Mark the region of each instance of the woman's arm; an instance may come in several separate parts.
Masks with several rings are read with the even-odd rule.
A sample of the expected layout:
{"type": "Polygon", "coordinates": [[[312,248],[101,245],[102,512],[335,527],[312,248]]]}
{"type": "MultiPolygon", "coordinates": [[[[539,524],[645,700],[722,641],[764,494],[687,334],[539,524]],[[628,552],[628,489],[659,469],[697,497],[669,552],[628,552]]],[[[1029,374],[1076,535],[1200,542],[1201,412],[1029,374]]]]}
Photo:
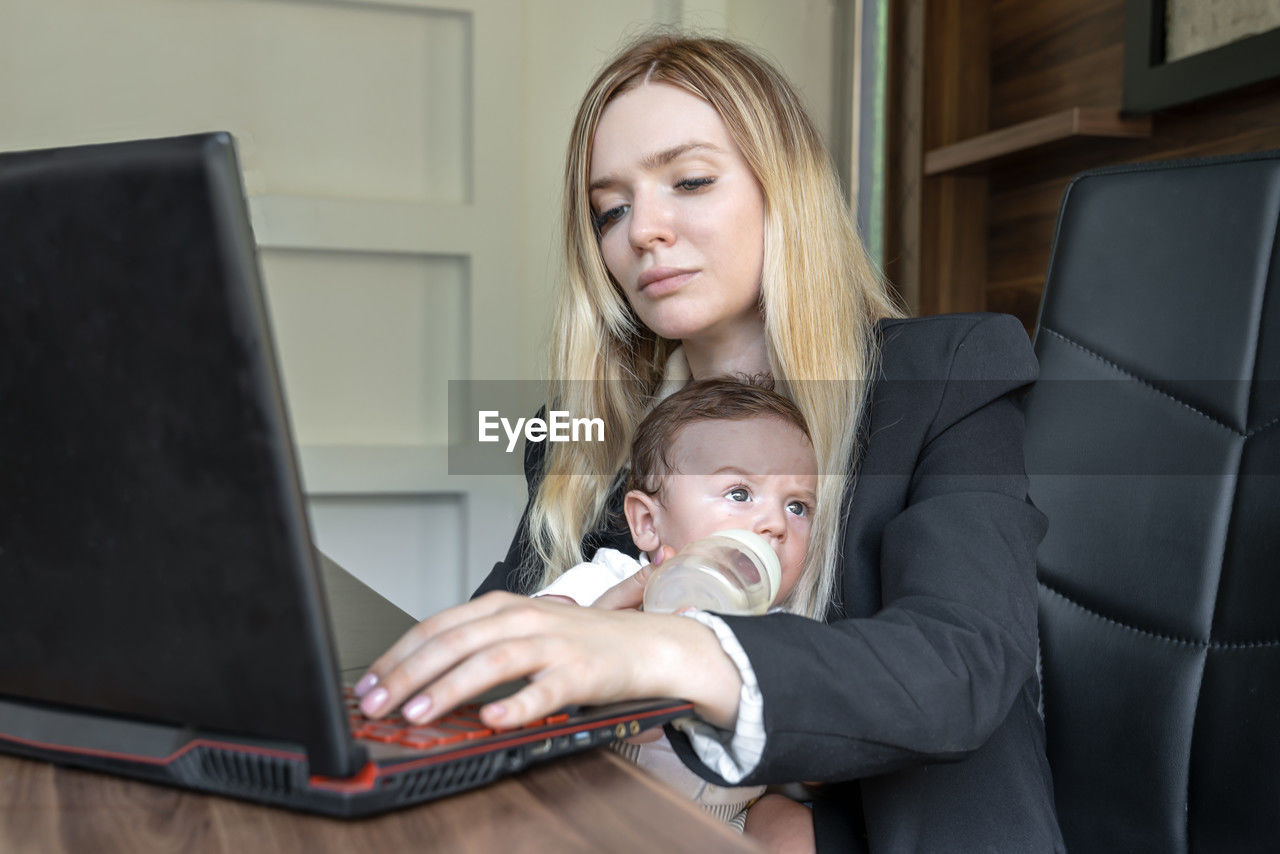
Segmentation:
{"type": "Polygon", "coordinates": [[[366,714],[380,717],[413,697],[416,701],[406,709],[415,721],[429,721],[497,684],[527,676],[531,682],[516,694],[481,709],[482,719],[490,726],[513,727],[551,714],[568,705],[667,696],[690,700],[701,718],[724,729],[734,726],[741,682],[736,667],[722,650],[713,632],[695,621],[680,616],[588,608],[494,592],[432,616],[408,632],[370,668],[378,681],[367,685],[362,707],[366,714]]]}
{"type": "MultiPolygon", "coordinates": [[[[429,698],[428,706],[410,706],[429,720],[499,683],[527,675],[531,685],[481,712],[489,725],[513,726],[551,714],[568,705],[665,696],[690,700],[700,716],[716,726],[730,728],[735,722],[742,681],[711,630],[687,618],[626,611],[637,606],[643,587],[623,582],[602,596],[593,610],[562,603],[532,600],[504,592],[521,590],[521,570],[532,561],[527,506],[505,559],[497,563],[471,601],[433,616],[409,631],[369,669],[377,682],[362,681],[365,713],[380,716],[417,696],[429,698]]],[[[527,443],[523,462],[531,501],[540,482],[545,451],[543,443],[527,443]]]]}

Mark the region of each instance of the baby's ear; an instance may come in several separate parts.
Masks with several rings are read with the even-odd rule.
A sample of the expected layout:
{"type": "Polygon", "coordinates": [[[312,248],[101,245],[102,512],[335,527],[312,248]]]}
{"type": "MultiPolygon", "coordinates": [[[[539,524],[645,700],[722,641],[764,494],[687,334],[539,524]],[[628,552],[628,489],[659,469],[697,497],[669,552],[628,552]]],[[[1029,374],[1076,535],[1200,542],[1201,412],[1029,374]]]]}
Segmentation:
{"type": "Polygon", "coordinates": [[[633,540],[637,548],[644,552],[651,552],[659,546],[660,541],[656,528],[656,517],[657,503],[654,497],[639,490],[631,490],[624,497],[624,511],[633,540]]]}

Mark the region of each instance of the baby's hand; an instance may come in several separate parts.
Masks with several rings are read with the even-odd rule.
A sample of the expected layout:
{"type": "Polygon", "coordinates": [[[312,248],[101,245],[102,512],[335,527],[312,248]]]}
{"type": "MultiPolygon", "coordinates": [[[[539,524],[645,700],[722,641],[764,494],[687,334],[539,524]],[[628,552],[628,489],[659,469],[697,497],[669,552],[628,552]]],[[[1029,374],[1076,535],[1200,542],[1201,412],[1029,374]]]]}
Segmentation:
{"type": "Polygon", "coordinates": [[[592,607],[607,610],[638,609],[642,606],[645,587],[650,576],[661,563],[674,555],[676,550],[668,546],[661,546],[654,562],[642,568],[605,592],[593,603],[592,607]]]}

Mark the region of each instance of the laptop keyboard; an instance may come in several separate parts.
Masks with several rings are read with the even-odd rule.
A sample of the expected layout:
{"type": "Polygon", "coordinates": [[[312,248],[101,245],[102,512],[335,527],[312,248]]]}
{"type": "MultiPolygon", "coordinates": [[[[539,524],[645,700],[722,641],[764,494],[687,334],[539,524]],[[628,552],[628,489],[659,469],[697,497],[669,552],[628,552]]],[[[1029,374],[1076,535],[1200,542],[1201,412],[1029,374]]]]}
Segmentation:
{"type": "Polygon", "coordinates": [[[507,733],[567,722],[569,714],[560,714],[529,722],[520,728],[496,730],[485,725],[479,718],[479,704],[470,704],[459,707],[449,714],[424,726],[408,722],[398,711],[381,719],[370,719],[362,713],[352,687],[348,685],[343,690],[349,725],[355,738],[384,743],[393,743],[416,749],[427,749],[482,738],[499,733],[507,733]]]}

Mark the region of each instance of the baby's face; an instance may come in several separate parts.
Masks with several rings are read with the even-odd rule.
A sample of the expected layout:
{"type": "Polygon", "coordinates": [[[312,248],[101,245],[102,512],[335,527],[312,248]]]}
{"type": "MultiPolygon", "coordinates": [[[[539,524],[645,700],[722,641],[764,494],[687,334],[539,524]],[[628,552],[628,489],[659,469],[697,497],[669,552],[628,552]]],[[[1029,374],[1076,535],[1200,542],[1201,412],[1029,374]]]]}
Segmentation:
{"type": "Polygon", "coordinates": [[[817,463],[811,443],[798,428],[776,417],[760,417],[737,421],[700,421],[682,428],[667,456],[675,472],[663,478],[659,502],[654,511],[654,526],[662,545],[679,551],[685,544],[725,529],[736,528],[757,532],[771,544],[781,564],[781,587],[775,601],[782,602],[800,578],[808,545],[817,488],[817,463]]]}

